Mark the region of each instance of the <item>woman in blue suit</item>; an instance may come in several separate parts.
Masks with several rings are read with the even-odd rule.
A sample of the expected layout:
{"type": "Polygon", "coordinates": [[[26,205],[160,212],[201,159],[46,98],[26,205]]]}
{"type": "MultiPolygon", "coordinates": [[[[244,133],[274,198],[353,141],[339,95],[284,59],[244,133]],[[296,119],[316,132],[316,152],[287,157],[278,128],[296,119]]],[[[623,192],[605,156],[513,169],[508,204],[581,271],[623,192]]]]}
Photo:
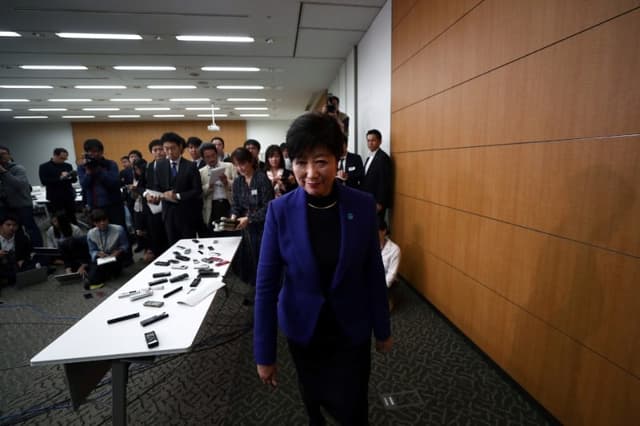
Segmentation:
{"type": "Polygon", "coordinates": [[[311,113],[303,115],[294,121],[287,134],[287,146],[299,188],[271,202],[267,211],[257,276],[254,337],[254,353],[260,378],[265,384],[276,385],[276,350],[278,325],[286,337],[297,372],[300,390],[311,424],[325,424],[320,405],[341,424],[368,424],[368,386],[371,358],[371,332],[375,335],[377,351],[390,351],[392,344],[384,269],[379,248],[375,202],[371,195],[336,183],[337,164],[342,152],[343,133],[332,116],[311,113]]]}

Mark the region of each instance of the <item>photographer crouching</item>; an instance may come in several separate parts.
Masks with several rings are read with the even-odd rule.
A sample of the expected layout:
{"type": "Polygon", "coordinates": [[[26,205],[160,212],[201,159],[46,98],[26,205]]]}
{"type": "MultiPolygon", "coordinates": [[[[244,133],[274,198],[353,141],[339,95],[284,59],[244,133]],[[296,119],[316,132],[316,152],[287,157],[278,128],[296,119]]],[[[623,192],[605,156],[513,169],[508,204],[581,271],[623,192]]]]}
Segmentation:
{"type": "Polygon", "coordinates": [[[89,139],[84,142],[84,157],[78,161],[78,175],[85,199],[86,205],[90,210],[99,209],[103,210],[106,214],[110,223],[125,226],[125,218],[123,201],[121,197],[119,173],[117,164],[112,160],[104,158],[104,147],[101,141],[97,139],[89,139]]]}

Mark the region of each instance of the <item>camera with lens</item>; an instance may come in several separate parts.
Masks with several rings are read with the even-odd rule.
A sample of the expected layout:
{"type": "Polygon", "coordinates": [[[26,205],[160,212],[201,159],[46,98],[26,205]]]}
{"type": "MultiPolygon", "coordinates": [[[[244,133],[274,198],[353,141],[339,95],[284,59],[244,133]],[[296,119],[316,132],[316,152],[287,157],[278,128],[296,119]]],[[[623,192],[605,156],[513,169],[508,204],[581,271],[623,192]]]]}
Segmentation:
{"type": "Polygon", "coordinates": [[[326,109],[327,113],[335,113],[336,111],[336,106],[330,101],[328,101],[326,105],[326,109]]]}
{"type": "Polygon", "coordinates": [[[63,180],[72,180],[77,177],[77,171],[75,170],[71,170],[67,175],[61,178],[63,180]]]}
{"type": "Polygon", "coordinates": [[[104,159],[101,158],[97,159],[93,157],[88,153],[84,154],[85,163],[85,167],[89,169],[94,169],[98,167],[103,166],[105,165],[104,159]]]}

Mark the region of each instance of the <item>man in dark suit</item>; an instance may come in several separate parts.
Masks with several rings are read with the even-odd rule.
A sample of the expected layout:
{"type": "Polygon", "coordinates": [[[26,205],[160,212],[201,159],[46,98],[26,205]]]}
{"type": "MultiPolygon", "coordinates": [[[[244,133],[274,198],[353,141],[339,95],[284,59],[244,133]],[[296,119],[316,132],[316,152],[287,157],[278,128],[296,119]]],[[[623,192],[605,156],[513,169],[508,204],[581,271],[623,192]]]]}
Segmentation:
{"type": "Polygon", "coordinates": [[[161,140],[167,156],[166,160],[157,160],[153,185],[150,189],[163,193],[161,197],[148,194],[146,199],[151,203],[157,203],[162,199],[162,215],[168,239],[170,245],[183,238],[195,238],[200,220],[200,215],[202,208],[202,190],[199,173],[194,162],[185,159],[181,156],[185,146],[184,138],[175,133],[169,132],[162,135],[161,140]]]}
{"type": "Polygon", "coordinates": [[[66,162],[68,155],[68,151],[63,148],[55,148],[51,160],[39,166],[39,175],[42,185],[45,186],[49,209],[52,214],[58,211],[63,210],[71,223],[77,224],[77,220],[75,214],[75,191],[71,184],[77,182],[77,174],[73,169],[72,165],[66,162]]]}
{"type": "Polygon", "coordinates": [[[346,137],[343,146],[343,152],[341,157],[338,162],[338,169],[337,180],[341,183],[356,189],[360,189],[363,176],[364,176],[364,167],[361,158],[356,154],[348,152],[346,137]]]}
{"type": "Polygon", "coordinates": [[[376,209],[380,218],[384,219],[386,211],[391,205],[392,197],[392,166],[390,158],[380,147],[381,141],[381,133],[375,129],[367,131],[367,144],[370,151],[364,166],[365,173],[360,189],[372,194],[376,201],[376,209]]]}

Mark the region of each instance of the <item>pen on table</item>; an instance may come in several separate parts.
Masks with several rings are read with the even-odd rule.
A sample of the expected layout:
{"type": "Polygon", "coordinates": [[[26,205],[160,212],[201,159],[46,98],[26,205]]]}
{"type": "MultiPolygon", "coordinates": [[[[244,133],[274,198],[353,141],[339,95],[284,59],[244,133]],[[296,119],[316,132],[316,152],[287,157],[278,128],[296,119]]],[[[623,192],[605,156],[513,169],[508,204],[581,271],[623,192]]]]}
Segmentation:
{"type": "Polygon", "coordinates": [[[123,321],[134,318],[138,317],[141,315],[137,312],[131,314],[106,320],[108,324],[111,324],[123,321]]]}
{"type": "Polygon", "coordinates": [[[168,292],[163,295],[163,298],[167,298],[176,293],[182,290],[182,288],[184,287],[180,286],[168,292]]]}

